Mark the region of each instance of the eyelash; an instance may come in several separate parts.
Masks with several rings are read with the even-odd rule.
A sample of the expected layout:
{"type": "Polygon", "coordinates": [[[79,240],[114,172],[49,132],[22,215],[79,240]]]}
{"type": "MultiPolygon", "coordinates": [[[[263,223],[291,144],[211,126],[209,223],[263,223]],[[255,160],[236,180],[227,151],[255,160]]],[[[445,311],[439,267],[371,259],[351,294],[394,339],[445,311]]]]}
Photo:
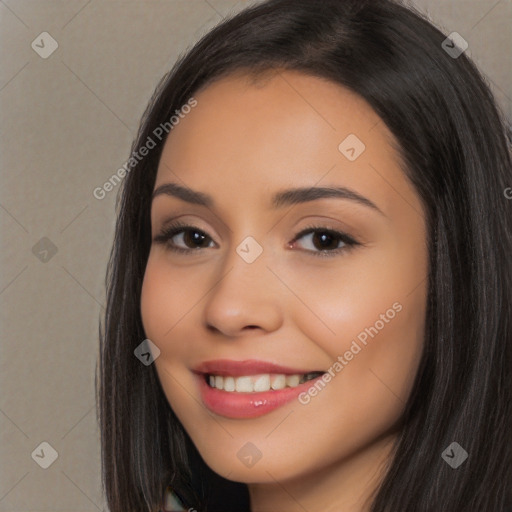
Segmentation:
{"type": "MultiPolygon", "coordinates": [[[[299,232],[290,243],[294,243],[306,235],[316,232],[326,233],[337,238],[337,239],[345,244],[343,247],[332,250],[313,251],[308,249],[304,251],[318,257],[332,257],[349,250],[354,247],[362,244],[347,234],[319,225],[310,225],[299,232]]],[[[175,221],[164,229],[154,239],[155,243],[166,244],[169,249],[174,252],[184,254],[197,251],[204,248],[191,248],[185,249],[172,244],[170,241],[176,235],[185,231],[193,231],[201,233],[212,240],[204,231],[194,226],[179,221],[175,221]]]]}

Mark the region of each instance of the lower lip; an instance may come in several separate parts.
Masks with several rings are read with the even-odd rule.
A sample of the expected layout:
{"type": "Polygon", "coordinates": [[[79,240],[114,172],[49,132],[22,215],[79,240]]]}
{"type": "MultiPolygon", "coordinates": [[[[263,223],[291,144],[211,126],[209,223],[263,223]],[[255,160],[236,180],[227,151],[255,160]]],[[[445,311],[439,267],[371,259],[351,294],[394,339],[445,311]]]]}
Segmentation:
{"type": "Polygon", "coordinates": [[[245,419],[258,417],[269,413],[298,397],[301,392],[305,391],[313,385],[321,376],[292,388],[262,392],[243,393],[239,392],[229,392],[210,387],[205,380],[204,374],[198,375],[200,391],[203,403],[210,411],[224,417],[236,419],[245,419]]]}

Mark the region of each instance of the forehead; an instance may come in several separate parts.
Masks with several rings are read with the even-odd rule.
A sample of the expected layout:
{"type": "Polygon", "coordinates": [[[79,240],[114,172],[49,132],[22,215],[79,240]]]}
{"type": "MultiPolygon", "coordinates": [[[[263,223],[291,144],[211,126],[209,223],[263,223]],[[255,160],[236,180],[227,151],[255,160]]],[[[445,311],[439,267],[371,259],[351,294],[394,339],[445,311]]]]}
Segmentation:
{"type": "Polygon", "coordinates": [[[406,187],[398,153],[394,148],[395,140],[383,122],[363,98],[331,81],[293,71],[277,71],[260,77],[256,81],[247,75],[240,74],[224,77],[196,93],[197,106],[180,120],[168,136],[159,165],[155,188],[168,181],[181,181],[194,188],[220,194],[223,190],[240,196],[242,187],[247,200],[257,196],[260,201],[270,188],[335,184],[362,189],[374,189],[380,196],[381,206],[393,201],[393,189],[383,189],[383,180],[389,181],[396,187],[406,187]]]}

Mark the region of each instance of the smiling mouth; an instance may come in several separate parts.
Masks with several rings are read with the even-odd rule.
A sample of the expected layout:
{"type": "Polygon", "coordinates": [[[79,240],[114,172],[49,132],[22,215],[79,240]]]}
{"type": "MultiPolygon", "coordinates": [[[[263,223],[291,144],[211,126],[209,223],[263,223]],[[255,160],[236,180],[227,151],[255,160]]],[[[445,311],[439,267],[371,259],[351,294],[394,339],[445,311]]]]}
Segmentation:
{"type": "Polygon", "coordinates": [[[315,379],[323,375],[326,372],[318,371],[302,374],[292,374],[290,375],[269,373],[265,374],[241,376],[235,376],[207,374],[204,375],[207,384],[212,388],[228,392],[243,393],[254,393],[261,392],[276,391],[288,388],[294,388],[304,383],[315,379]]]}

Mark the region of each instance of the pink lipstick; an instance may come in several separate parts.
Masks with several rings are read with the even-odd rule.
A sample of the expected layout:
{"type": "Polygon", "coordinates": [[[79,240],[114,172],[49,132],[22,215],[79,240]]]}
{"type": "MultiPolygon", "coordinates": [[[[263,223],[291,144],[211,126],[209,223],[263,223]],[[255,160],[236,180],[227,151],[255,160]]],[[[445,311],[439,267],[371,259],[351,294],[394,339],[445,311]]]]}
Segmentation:
{"type": "Polygon", "coordinates": [[[194,369],[197,376],[202,400],[204,404],[210,411],[222,416],[235,419],[255,418],[267,414],[291,401],[315,383],[325,372],[302,368],[297,369],[257,360],[234,361],[230,360],[217,360],[203,362],[194,369]]]}

